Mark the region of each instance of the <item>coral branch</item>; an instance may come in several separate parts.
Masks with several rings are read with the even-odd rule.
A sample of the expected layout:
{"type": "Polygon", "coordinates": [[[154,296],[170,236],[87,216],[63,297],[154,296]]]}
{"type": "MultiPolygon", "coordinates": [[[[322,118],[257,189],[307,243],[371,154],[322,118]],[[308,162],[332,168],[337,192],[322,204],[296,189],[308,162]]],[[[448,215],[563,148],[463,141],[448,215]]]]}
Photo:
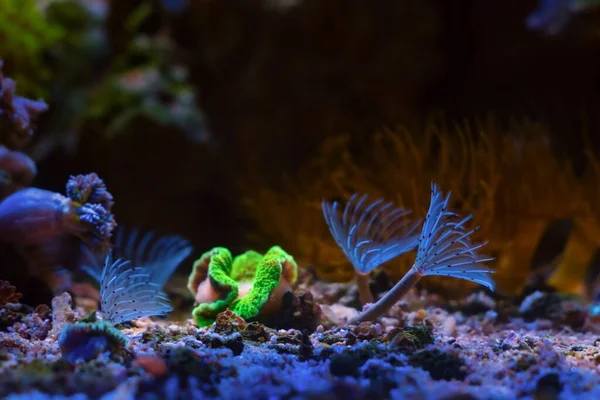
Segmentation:
{"type": "Polygon", "coordinates": [[[36,122],[40,114],[48,110],[48,105],[42,100],[32,100],[16,95],[16,84],[14,80],[4,76],[2,69],[3,65],[2,59],[0,61],[0,117],[6,119],[15,127],[16,135],[9,137],[9,144],[11,148],[21,149],[28,143],[33,134],[36,122]]]}
{"type": "Polygon", "coordinates": [[[68,181],[66,187],[66,195],[74,201],[82,204],[85,203],[99,204],[108,211],[110,211],[114,203],[113,196],[109,193],[103,180],[95,173],[92,173],[84,175],[71,176],[68,181]]]}

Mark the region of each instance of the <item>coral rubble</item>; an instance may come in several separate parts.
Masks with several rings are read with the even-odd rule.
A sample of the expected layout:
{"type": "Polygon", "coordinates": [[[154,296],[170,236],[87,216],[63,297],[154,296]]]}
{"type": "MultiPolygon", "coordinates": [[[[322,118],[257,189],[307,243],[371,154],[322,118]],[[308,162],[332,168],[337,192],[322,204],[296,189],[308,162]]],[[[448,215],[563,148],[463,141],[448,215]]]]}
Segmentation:
{"type": "MultiPolygon", "coordinates": [[[[253,398],[304,399],[314,398],[327,399],[412,398],[445,399],[452,398],[495,399],[538,398],[544,393],[563,398],[594,398],[600,395],[600,375],[597,368],[599,327],[575,328],[565,325],[565,320],[530,319],[522,317],[517,306],[504,322],[498,318],[500,302],[490,303],[491,309],[470,314],[440,308],[435,296],[411,293],[400,304],[377,323],[366,322],[358,326],[315,327],[314,331],[290,329],[274,329],[257,322],[248,323],[231,311],[218,314],[215,324],[207,328],[198,328],[190,321],[179,323],[151,321],[122,326],[120,331],[105,323],[81,322],[85,315],[79,307],[70,311],[73,325],[66,325],[59,337],[34,335],[36,325],[26,321],[47,318],[31,310],[20,310],[18,319],[0,332],[0,396],[11,398],[49,398],[54,395],[96,398],[104,395],[143,398],[198,398],[231,399],[253,398]]],[[[529,309],[531,301],[527,300],[521,308],[529,309]]],[[[52,305],[58,307],[65,302],[57,300],[52,305]]]]}

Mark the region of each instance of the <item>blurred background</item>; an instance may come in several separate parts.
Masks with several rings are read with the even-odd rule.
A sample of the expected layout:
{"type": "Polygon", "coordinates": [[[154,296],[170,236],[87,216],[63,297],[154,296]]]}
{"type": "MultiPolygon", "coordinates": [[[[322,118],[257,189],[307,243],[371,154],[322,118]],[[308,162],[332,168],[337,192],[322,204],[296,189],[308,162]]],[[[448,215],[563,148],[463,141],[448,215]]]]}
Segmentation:
{"type": "MultiPolygon", "coordinates": [[[[489,251],[497,257],[499,287],[508,290],[523,284],[527,271],[551,263],[558,265],[553,280],[574,292],[600,247],[600,179],[600,9],[593,1],[465,0],[243,0],[0,0],[0,52],[6,75],[15,78],[20,95],[44,99],[51,108],[43,116],[27,152],[37,163],[39,172],[33,185],[62,193],[69,175],[98,172],[116,199],[114,211],[119,225],[182,235],[193,241],[196,255],[219,244],[236,252],[251,248],[263,251],[277,243],[325,280],[350,280],[353,270],[330,237],[320,212],[320,198],[344,199],[354,190],[388,198],[423,215],[428,204],[429,182],[433,178],[446,190],[452,190],[457,210],[474,213],[481,239],[490,240],[489,251]],[[545,258],[536,259],[536,249],[545,231],[563,221],[561,244],[551,246],[545,258]]],[[[390,274],[401,274],[409,259],[390,262],[390,274]]]]}

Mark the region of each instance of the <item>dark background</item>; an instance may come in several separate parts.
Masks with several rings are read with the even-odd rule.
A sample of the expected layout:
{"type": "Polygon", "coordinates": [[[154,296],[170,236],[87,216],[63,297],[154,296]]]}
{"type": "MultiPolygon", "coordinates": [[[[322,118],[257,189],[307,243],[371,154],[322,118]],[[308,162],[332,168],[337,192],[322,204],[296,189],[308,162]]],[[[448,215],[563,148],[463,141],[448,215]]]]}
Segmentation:
{"type": "MultiPolygon", "coordinates": [[[[201,93],[200,104],[214,138],[212,144],[194,144],[176,130],[139,120],[126,134],[107,142],[92,130],[81,132],[82,144],[73,156],[57,150],[38,165],[40,173],[35,184],[62,192],[69,174],[98,172],[116,199],[115,213],[120,224],[182,234],[203,250],[215,245],[245,248],[244,233],[253,226],[239,209],[236,180],[247,179],[243,160],[251,152],[260,160],[265,182],[276,185],[281,175],[291,175],[311,158],[324,137],[347,132],[360,140],[383,127],[401,123],[414,127],[415,135],[426,118],[441,112],[451,121],[482,117],[490,112],[502,121],[525,117],[548,124],[554,137],[579,170],[584,169],[582,133],[588,133],[597,150],[600,139],[600,36],[592,30],[598,26],[598,11],[575,17],[561,33],[552,37],[526,28],[525,18],[538,7],[538,2],[521,0],[493,1],[305,0],[290,8],[267,7],[266,2],[224,0],[216,1],[194,1],[182,15],[165,14],[156,0],[156,10],[141,28],[148,33],[166,26],[182,49],[181,58],[190,69],[192,80],[201,93]]],[[[118,53],[130,39],[121,26],[139,1],[113,1],[107,26],[112,53],[118,53]]],[[[43,120],[38,135],[45,134],[43,120]]]]}

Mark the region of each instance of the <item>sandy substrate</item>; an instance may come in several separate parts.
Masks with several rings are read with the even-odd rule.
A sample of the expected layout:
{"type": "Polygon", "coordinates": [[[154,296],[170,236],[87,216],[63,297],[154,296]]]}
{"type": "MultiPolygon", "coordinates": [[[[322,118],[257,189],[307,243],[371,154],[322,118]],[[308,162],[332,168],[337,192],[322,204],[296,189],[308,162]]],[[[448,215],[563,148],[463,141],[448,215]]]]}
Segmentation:
{"type": "MultiPolygon", "coordinates": [[[[178,322],[142,320],[119,327],[129,340],[124,348],[107,348],[88,361],[66,362],[57,341],[60,330],[70,323],[81,320],[86,314],[82,309],[71,310],[65,305],[61,311],[44,308],[33,310],[12,303],[0,308],[0,397],[11,399],[23,398],[184,399],[194,398],[249,399],[593,399],[600,398],[600,331],[580,301],[552,294],[535,293],[520,304],[509,305],[480,293],[458,303],[445,303],[437,296],[413,292],[379,321],[358,326],[319,326],[313,331],[297,329],[271,329],[257,322],[248,324],[233,318],[225,318],[208,329],[198,329],[189,321],[178,322]]],[[[354,295],[347,286],[318,284],[309,288],[330,320],[355,314],[356,310],[346,305],[354,295]],[[335,303],[327,304],[331,298],[337,298],[335,303]]]]}

